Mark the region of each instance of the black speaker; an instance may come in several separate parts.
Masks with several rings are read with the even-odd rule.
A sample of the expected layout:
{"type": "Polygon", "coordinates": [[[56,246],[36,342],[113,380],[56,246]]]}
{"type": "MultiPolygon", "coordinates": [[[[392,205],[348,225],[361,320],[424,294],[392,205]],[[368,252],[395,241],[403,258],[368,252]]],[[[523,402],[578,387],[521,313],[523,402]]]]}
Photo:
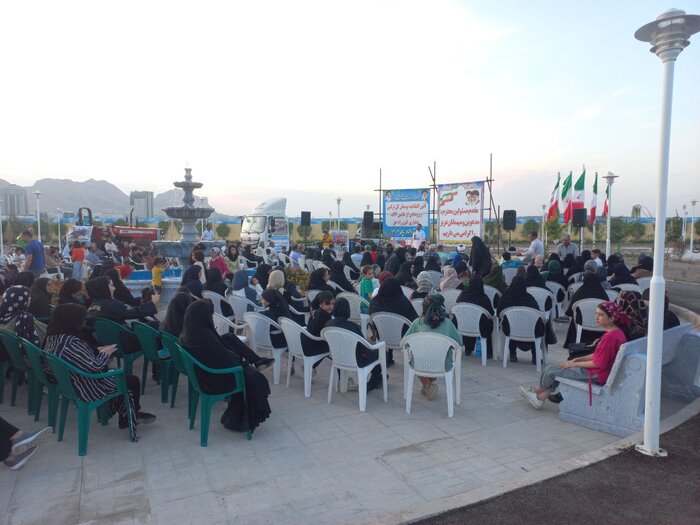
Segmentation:
{"type": "Polygon", "coordinates": [[[587,225],[587,208],[577,208],[573,210],[572,226],[577,228],[581,228],[587,225]]]}
{"type": "Polygon", "coordinates": [[[302,211],[301,214],[301,226],[310,226],[311,217],[311,213],[307,211],[302,211]]]}
{"type": "Polygon", "coordinates": [[[517,217],[516,210],[503,210],[503,229],[506,231],[514,231],[516,228],[516,221],[517,217]]]}
{"type": "Polygon", "coordinates": [[[366,237],[370,233],[373,227],[374,221],[374,215],[372,211],[365,211],[363,217],[363,223],[362,227],[366,237]]]}

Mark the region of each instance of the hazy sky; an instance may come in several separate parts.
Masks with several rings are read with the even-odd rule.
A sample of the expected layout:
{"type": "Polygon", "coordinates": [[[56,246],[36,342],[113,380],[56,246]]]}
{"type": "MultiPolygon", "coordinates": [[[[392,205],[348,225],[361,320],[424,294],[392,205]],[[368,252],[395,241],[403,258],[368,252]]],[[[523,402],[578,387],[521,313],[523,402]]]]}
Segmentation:
{"type": "MultiPolygon", "coordinates": [[[[188,162],[212,205],[223,213],[240,214],[267,197],[288,196],[288,215],[309,209],[316,218],[336,212],[335,196],[342,196],[341,216],[359,216],[368,203],[376,213],[379,168],[386,188],[422,187],[430,183],[428,168],[436,160],[438,183],[483,180],[488,173],[490,152],[494,155],[494,197],[500,208],[515,208],[520,215],[539,213],[554,185],[557,171],[579,174],[584,163],[591,175],[586,188],[590,192],[593,171],[618,173],[614,206],[626,215],[636,202],[655,209],[662,71],[661,61],[632,34],[672,5],[653,1],[388,1],[208,1],[2,2],[0,12],[0,178],[30,186],[37,178],[107,179],[127,193],[132,190],[166,191],[188,162]]],[[[700,33],[681,55],[676,66],[669,202],[669,213],[700,195],[700,33]]],[[[700,15],[699,2],[681,0],[675,7],[700,15]]]]}

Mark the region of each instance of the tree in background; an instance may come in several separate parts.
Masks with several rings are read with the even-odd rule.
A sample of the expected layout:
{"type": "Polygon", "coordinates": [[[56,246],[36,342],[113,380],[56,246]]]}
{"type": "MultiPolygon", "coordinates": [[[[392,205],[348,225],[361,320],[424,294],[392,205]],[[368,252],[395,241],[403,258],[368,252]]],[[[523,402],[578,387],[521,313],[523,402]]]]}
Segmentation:
{"type": "Polygon", "coordinates": [[[666,221],[666,241],[675,241],[681,239],[682,235],[682,229],[683,221],[681,217],[677,215],[676,217],[668,218],[666,221]]]}
{"type": "Polygon", "coordinates": [[[622,217],[611,217],[611,227],[610,236],[611,244],[615,244],[619,245],[621,243],[626,239],[628,235],[628,231],[627,224],[622,217]]]}
{"type": "Polygon", "coordinates": [[[547,235],[549,241],[553,243],[557,240],[560,239],[564,228],[563,224],[559,223],[558,216],[547,221],[546,226],[547,235]]]}
{"type": "Polygon", "coordinates": [[[528,219],[523,225],[523,231],[522,229],[523,238],[527,240],[530,231],[538,231],[538,238],[540,234],[540,226],[539,222],[533,219],[528,219]]]}
{"type": "Polygon", "coordinates": [[[635,242],[639,242],[645,234],[645,226],[640,222],[631,222],[627,224],[627,230],[628,236],[632,238],[635,242]]]}
{"type": "Polygon", "coordinates": [[[227,239],[230,233],[231,229],[229,225],[225,223],[221,222],[216,226],[216,235],[221,239],[227,239]]]}

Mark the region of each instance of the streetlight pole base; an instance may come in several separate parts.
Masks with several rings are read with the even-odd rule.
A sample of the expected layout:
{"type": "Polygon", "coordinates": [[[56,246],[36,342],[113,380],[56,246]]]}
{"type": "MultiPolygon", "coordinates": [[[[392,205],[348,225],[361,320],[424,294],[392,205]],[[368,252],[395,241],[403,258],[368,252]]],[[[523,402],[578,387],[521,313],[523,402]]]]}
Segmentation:
{"type": "Polygon", "coordinates": [[[656,451],[647,449],[643,444],[635,446],[635,450],[640,453],[647,456],[660,458],[664,458],[668,457],[668,452],[664,449],[660,448],[656,451]]]}

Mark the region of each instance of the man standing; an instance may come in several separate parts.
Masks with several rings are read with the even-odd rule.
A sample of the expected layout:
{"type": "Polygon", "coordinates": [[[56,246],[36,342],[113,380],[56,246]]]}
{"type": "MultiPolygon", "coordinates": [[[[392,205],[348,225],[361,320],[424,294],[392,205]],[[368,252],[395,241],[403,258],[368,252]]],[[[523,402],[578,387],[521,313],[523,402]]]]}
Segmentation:
{"type": "Polygon", "coordinates": [[[537,255],[544,256],[544,248],[542,243],[537,237],[537,231],[531,231],[529,234],[529,239],[531,242],[529,248],[524,252],[519,253],[523,258],[523,263],[528,264],[532,263],[537,255]]]}
{"type": "Polygon", "coordinates": [[[207,241],[213,241],[214,239],[214,232],[212,231],[212,227],[211,223],[207,223],[205,231],[202,234],[202,240],[207,241]]]}
{"type": "Polygon", "coordinates": [[[39,278],[42,274],[46,272],[43,246],[39,240],[33,240],[32,234],[28,229],[21,233],[22,240],[26,243],[26,257],[24,263],[24,270],[33,272],[35,278],[39,278]]]}
{"type": "Polygon", "coordinates": [[[576,258],[579,254],[579,249],[577,244],[571,244],[570,235],[566,234],[561,237],[561,242],[557,248],[556,252],[559,256],[562,261],[563,261],[567,254],[571,254],[576,258]]]}
{"type": "Polygon", "coordinates": [[[426,236],[425,231],[422,230],[422,225],[418,222],[416,229],[413,233],[412,238],[412,247],[417,249],[420,247],[421,243],[425,241],[426,236]]]}

